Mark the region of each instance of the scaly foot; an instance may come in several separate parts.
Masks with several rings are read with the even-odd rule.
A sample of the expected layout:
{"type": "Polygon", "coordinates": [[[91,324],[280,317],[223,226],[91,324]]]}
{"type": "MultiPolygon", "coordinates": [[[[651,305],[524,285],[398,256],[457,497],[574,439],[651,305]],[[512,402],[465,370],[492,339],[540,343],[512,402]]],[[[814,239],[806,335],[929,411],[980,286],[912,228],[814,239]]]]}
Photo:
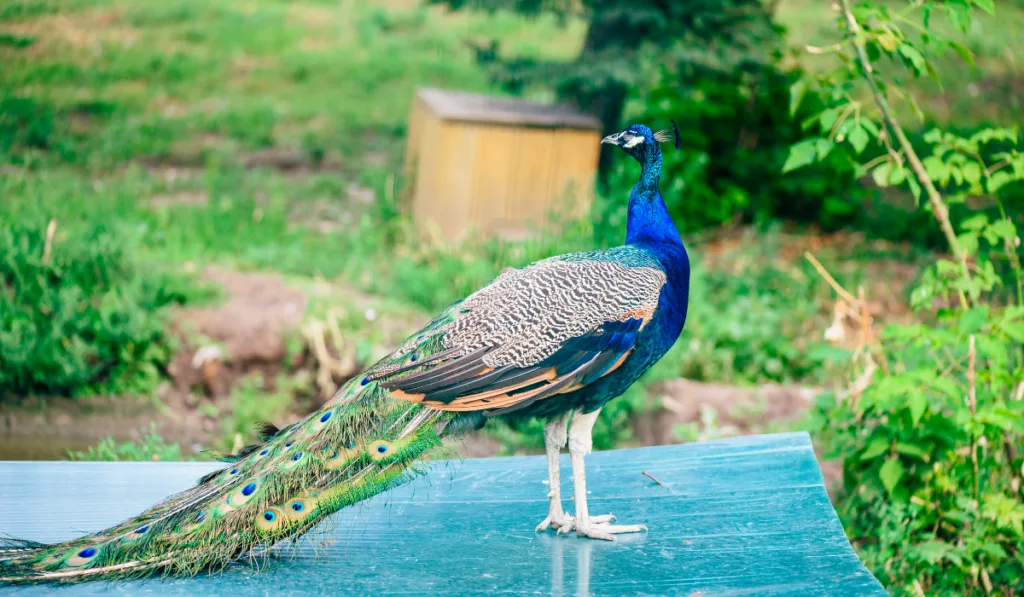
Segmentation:
{"type": "Polygon", "coordinates": [[[579,521],[570,517],[569,524],[558,527],[558,534],[566,534],[574,530],[578,537],[586,537],[611,541],[615,539],[615,534],[633,533],[647,530],[647,526],[642,524],[634,525],[613,525],[609,523],[616,518],[612,515],[604,515],[600,516],[591,516],[579,521]]]}
{"type": "Polygon", "coordinates": [[[560,512],[551,512],[543,521],[536,526],[535,531],[544,531],[550,528],[556,529],[556,530],[572,523],[572,517],[560,512]]]}
{"type": "MultiPolygon", "coordinates": [[[[552,528],[557,530],[561,533],[566,533],[574,529],[573,524],[574,516],[560,512],[551,512],[541,523],[537,525],[535,531],[543,531],[552,528]],[[563,527],[569,530],[562,531],[563,527]]],[[[592,523],[607,523],[616,519],[612,514],[589,517],[592,523]]]]}

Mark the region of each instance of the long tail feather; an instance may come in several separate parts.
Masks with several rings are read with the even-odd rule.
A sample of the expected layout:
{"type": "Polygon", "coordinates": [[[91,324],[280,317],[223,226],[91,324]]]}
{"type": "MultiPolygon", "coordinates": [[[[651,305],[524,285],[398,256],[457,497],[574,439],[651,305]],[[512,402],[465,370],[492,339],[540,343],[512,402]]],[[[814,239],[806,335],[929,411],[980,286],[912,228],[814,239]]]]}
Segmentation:
{"type": "Polygon", "coordinates": [[[0,584],[57,583],[135,578],[156,575],[191,575],[206,570],[219,570],[240,557],[283,540],[302,535],[326,517],[344,507],[363,501],[411,478],[421,469],[416,465],[441,446],[440,438],[456,415],[389,398],[388,391],[366,378],[348,383],[325,407],[281,431],[268,424],[260,428],[263,444],[246,448],[233,463],[201,480],[199,484],[169,498],[130,520],[86,537],[52,545],[0,538],[0,584]]]}

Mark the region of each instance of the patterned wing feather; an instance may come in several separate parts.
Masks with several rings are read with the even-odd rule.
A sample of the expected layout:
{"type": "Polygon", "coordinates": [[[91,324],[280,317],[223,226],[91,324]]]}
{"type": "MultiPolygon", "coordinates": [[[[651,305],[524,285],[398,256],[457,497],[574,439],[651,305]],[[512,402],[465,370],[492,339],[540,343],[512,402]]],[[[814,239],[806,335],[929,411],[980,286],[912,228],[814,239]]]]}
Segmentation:
{"type": "Polygon", "coordinates": [[[573,391],[613,371],[633,349],[639,333],[652,318],[666,277],[655,262],[633,258],[637,263],[626,264],[614,259],[549,259],[522,269],[508,269],[492,283],[452,307],[370,371],[367,379],[378,381],[396,398],[421,403],[431,409],[460,412],[481,410],[489,415],[506,414],[553,395],[573,391]]]}

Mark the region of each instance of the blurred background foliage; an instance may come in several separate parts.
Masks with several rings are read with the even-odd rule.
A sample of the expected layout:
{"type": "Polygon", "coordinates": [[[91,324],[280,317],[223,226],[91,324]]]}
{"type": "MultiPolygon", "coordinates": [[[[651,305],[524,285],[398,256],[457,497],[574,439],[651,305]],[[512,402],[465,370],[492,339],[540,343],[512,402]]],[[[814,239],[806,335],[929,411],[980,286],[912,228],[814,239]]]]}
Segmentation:
{"type": "MultiPolygon", "coordinates": [[[[916,579],[947,578],[950,595],[985,590],[982,571],[1003,583],[1015,569],[994,566],[1000,557],[1019,562],[1020,455],[980,460],[995,480],[1018,487],[984,509],[972,504],[970,444],[1002,438],[999,425],[952,406],[958,395],[931,396],[926,409],[901,375],[936,370],[965,388],[968,335],[991,335],[1007,352],[978,395],[1002,406],[1020,404],[1020,330],[1003,318],[1015,292],[1016,231],[1024,219],[1024,185],[1017,174],[992,185],[966,163],[996,164],[1011,150],[1024,112],[1024,3],[950,0],[940,4],[945,18],[925,19],[922,2],[883,0],[862,5],[871,27],[891,21],[908,34],[868,45],[911,145],[948,156],[927,162],[949,204],[951,224],[970,250],[969,267],[992,267],[987,286],[971,296],[972,307],[988,307],[983,316],[958,310],[948,240],[878,134],[841,127],[869,120],[870,94],[857,76],[836,75],[837,44],[845,43],[840,4],[807,0],[654,1],[650,0],[163,0],[7,0],[0,9],[0,412],[13,421],[43,420],[54,428],[20,425],[44,438],[64,438],[76,428],[106,429],[113,437],[91,447],[48,439],[34,452],[10,425],[0,437],[0,458],[10,455],[108,460],[194,457],[201,447],[236,447],[260,417],[286,423],[322,401],[328,389],[381,355],[430,314],[486,283],[503,268],[562,252],[619,244],[625,227],[625,199],[637,175],[634,162],[604,148],[598,194],[587,219],[557,219],[535,239],[515,242],[473,238],[454,246],[423,241],[402,204],[402,152],[414,89],[426,86],[568,103],[597,114],[609,133],[631,122],[680,126],[681,149],[666,152],[662,191],[694,257],[691,315],[679,344],[639,384],[604,410],[594,434],[598,448],[716,437],[733,433],[805,428],[843,464],[836,495],[849,531],[881,578],[912,595],[916,579]],[[864,288],[864,307],[876,324],[922,325],[879,351],[904,367],[856,408],[834,396],[861,373],[848,368],[858,350],[854,328],[843,333],[834,290],[804,256],[809,251],[844,289],[864,288]],[[678,407],[703,396],[672,393],[680,378],[754,394],[769,386],[809,388],[824,399],[785,408],[755,399],[705,407],[696,418],[678,407]],[[266,320],[278,305],[289,323],[265,351],[246,357],[195,319],[245,323],[249,311],[266,320]],[[959,365],[909,357],[907,349],[947,342],[959,365]],[[127,403],[162,421],[159,431],[120,414],[127,403]],[[998,127],[1007,131],[965,153],[963,143],[998,127]],[[940,471],[914,452],[950,452],[940,471]],[[197,361],[199,354],[220,354],[219,369],[197,361]],[[977,542],[958,544],[966,519],[977,542]],[[945,424],[956,428],[939,442],[932,432],[945,424]],[[227,270],[254,284],[250,297],[227,270]],[[269,305],[274,292],[302,298],[269,305]],[[657,420],[677,431],[658,435],[657,420]],[[921,513],[949,511],[956,520],[921,513]]],[[[468,454],[532,452],[541,447],[538,422],[489,428],[468,454]]]]}

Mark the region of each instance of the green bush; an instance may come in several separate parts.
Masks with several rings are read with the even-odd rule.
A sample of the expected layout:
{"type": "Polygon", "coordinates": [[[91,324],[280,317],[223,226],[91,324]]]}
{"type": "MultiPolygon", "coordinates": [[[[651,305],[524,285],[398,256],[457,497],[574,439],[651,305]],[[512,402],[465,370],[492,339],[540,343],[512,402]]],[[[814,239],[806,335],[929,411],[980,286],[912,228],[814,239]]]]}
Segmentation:
{"type": "Polygon", "coordinates": [[[985,306],[944,316],[936,325],[892,326],[885,331],[879,357],[884,365],[862,395],[838,400],[831,394],[820,399],[815,412],[833,456],[843,458],[845,495],[839,510],[847,531],[858,546],[866,564],[888,584],[906,594],[951,595],[980,594],[982,587],[998,587],[1003,596],[1009,587],[1024,588],[1024,496],[1021,492],[1021,448],[1024,444],[1024,402],[1014,397],[1015,386],[1024,374],[1021,345],[1024,340],[1024,310],[1014,307],[995,314],[985,306]]]}
{"type": "MultiPolygon", "coordinates": [[[[817,98],[808,97],[799,112],[789,113],[789,87],[799,73],[787,73],[774,66],[763,66],[751,73],[739,71],[726,74],[707,72],[698,77],[664,73],[661,84],[644,95],[629,120],[667,127],[674,118],[681,136],[680,151],[664,146],[663,193],[672,216],[684,232],[741,221],[767,222],[780,219],[812,223],[828,230],[854,223],[859,213],[859,203],[870,193],[858,183],[852,161],[834,158],[789,176],[780,175],[790,145],[802,137],[801,121],[813,113],[817,98]]],[[[626,196],[635,180],[633,160],[619,159],[608,180],[614,195],[626,196]]]]}
{"type": "MultiPolygon", "coordinates": [[[[935,129],[922,137],[931,154],[924,154],[908,139],[890,103],[903,66],[913,76],[937,76],[929,59],[944,47],[972,62],[967,48],[928,29],[903,29],[917,10],[926,25],[942,15],[963,34],[971,25],[971,4],[992,14],[993,2],[913,3],[896,17],[886,4],[840,0],[845,41],[837,46],[846,58],[836,70],[794,88],[817,85],[831,103],[808,122],[808,130],[820,133],[793,145],[783,170],[794,170],[829,156],[852,160],[881,187],[903,187],[929,208],[951,256],[936,259],[910,297],[920,323],[888,327],[878,340],[863,332],[850,368],[842,368],[836,393],[822,397],[814,410],[822,440],[843,463],[844,487],[837,506],[848,534],[867,565],[896,596],[1012,596],[1024,591],[1024,494],[1022,490],[1024,431],[1024,296],[1017,225],[1000,200],[1000,190],[1024,180],[1024,155],[1019,151],[1016,131],[996,128],[981,129],[966,137],[935,129]],[[875,157],[863,154],[875,138],[887,151],[875,157]],[[960,205],[961,217],[951,217],[950,205],[960,205]],[[857,101],[860,86],[871,101],[857,101]]],[[[862,330],[871,330],[866,304],[842,290],[838,312],[852,311],[862,330]]]]}
{"type": "Polygon", "coordinates": [[[164,461],[169,462],[187,460],[194,460],[194,458],[183,458],[182,451],[179,444],[166,442],[158,433],[156,424],[151,422],[149,430],[136,441],[116,442],[113,437],[106,437],[96,444],[83,451],[68,451],[67,456],[69,460],[76,461],[164,461]]]}
{"type": "Polygon", "coordinates": [[[36,394],[78,395],[92,391],[111,392],[145,391],[160,379],[160,371],[170,358],[171,340],[165,330],[165,306],[185,301],[194,292],[184,278],[162,274],[137,265],[121,238],[102,224],[82,229],[56,229],[49,242],[46,222],[5,221],[0,233],[0,396],[36,394]]]}

